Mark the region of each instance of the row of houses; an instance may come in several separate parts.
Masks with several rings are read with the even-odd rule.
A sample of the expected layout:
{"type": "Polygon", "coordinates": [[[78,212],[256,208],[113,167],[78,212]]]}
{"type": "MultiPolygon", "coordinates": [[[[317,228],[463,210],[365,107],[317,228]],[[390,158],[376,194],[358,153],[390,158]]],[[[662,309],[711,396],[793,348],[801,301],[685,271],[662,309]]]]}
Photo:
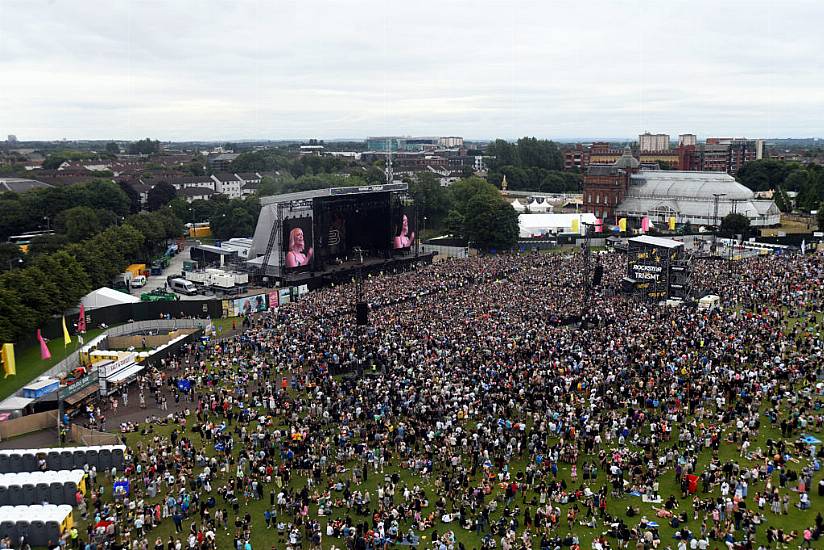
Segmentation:
{"type": "Polygon", "coordinates": [[[165,175],[161,174],[151,178],[142,176],[135,179],[124,180],[139,194],[142,203],[146,202],[149,192],[153,187],[162,182],[168,183],[174,187],[178,196],[189,202],[196,200],[208,200],[214,195],[221,194],[231,199],[238,198],[244,198],[256,192],[262,179],[262,174],[256,173],[219,173],[211,175],[195,176],[165,175]]]}

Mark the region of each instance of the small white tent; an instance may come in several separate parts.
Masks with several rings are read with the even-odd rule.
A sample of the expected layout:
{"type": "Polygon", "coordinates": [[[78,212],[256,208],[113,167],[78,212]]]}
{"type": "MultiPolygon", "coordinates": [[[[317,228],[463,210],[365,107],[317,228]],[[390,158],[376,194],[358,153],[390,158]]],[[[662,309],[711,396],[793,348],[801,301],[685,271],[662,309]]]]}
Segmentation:
{"type": "Polygon", "coordinates": [[[550,234],[564,233],[568,233],[572,232],[573,220],[578,220],[578,233],[583,235],[585,228],[584,224],[595,224],[596,218],[594,214],[588,213],[550,214],[519,214],[519,238],[532,238],[546,236],[550,234]]]}
{"type": "Polygon", "coordinates": [[[134,296],[105,287],[102,287],[93,291],[81,298],[81,302],[84,306],[86,310],[90,310],[98,308],[130,303],[137,303],[141,300],[134,296]]]}
{"type": "Polygon", "coordinates": [[[527,209],[526,208],[518,199],[514,199],[511,204],[514,209],[518,212],[523,212],[527,209]]]}
{"type": "Polygon", "coordinates": [[[532,213],[537,213],[552,212],[552,206],[548,204],[546,200],[540,202],[533,198],[531,202],[527,206],[531,214],[532,213]]]}

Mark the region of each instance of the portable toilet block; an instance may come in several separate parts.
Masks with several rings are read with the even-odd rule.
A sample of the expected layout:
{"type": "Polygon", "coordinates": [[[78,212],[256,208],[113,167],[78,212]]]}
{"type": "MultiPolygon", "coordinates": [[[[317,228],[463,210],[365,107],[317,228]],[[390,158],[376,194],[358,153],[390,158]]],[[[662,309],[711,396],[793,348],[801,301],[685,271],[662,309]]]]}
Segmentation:
{"type": "Polygon", "coordinates": [[[49,470],[61,470],[61,460],[60,451],[56,450],[50,450],[47,454],[47,466],[49,470]]]}
{"type": "Polygon", "coordinates": [[[22,494],[23,504],[29,505],[37,503],[35,485],[32,481],[26,481],[22,486],[22,494]]]}
{"type": "Polygon", "coordinates": [[[123,470],[125,465],[125,448],[122,446],[115,446],[112,450],[112,464],[119,470],[123,470]]]}
{"type": "Polygon", "coordinates": [[[24,472],[31,472],[38,471],[36,453],[32,450],[25,450],[21,452],[22,456],[22,467],[24,472]]]}
{"type": "Polygon", "coordinates": [[[0,474],[5,473],[10,473],[10,458],[8,453],[4,452],[0,452],[0,474]]]}
{"type": "Polygon", "coordinates": [[[78,490],[77,484],[73,481],[62,481],[63,499],[56,504],[67,504],[74,505],[76,502],[76,494],[78,490]]]}
{"type": "Polygon", "coordinates": [[[107,448],[101,448],[98,454],[98,463],[99,461],[98,470],[101,473],[105,473],[105,470],[111,469],[112,465],[112,453],[111,449],[107,448]]]}
{"type": "Polygon", "coordinates": [[[37,519],[31,519],[29,531],[29,543],[33,546],[46,546],[49,541],[56,543],[59,539],[59,526],[53,539],[50,534],[46,529],[46,525],[42,518],[44,516],[32,516],[32,518],[37,517],[37,519]]]}
{"type": "Polygon", "coordinates": [[[86,462],[89,466],[89,468],[93,467],[99,468],[98,462],[98,458],[99,448],[97,447],[90,447],[85,450],[86,458],[86,462]]]}
{"type": "Polygon", "coordinates": [[[78,468],[83,469],[87,461],[87,452],[83,449],[74,449],[73,452],[73,468],[78,468]]]}
{"type": "Polygon", "coordinates": [[[51,496],[50,487],[49,483],[40,481],[35,485],[35,499],[38,504],[48,503],[52,502],[51,496]]]}
{"type": "Polygon", "coordinates": [[[67,451],[65,450],[60,452],[61,458],[61,465],[60,470],[69,470],[74,469],[74,456],[72,451],[67,451]]]}
{"type": "Polygon", "coordinates": [[[22,464],[23,460],[21,454],[16,452],[17,453],[10,454],[10,464],[9,473],[15,473],[23,471],[22,469],[23,465],[22,464]]]}
{"type": "Polygon", "coordinates": [[[22,486],[15,483],[8,486],[9,504],[13,506],[18,506],[23,504],[23,493],[22,486]]]}
{"type": "MultiPolygon", "coordinates": [[[[54,481],[49,482],[49,489],[50,495],[49,502],[55,504],[62,504],[66,502],[64,486],[64,482],[54,481]]],[[[73,504],[75,500],[71,500],[71,504],[73,504]]]]}
{"type": "Polygon", "coordinates": [[[18,540],[16,524],[16,520],[2,518],[4,519],[0,520],[0,537],[9,537],[13,542],[18,540]]]}
{"type": "Polygon", "coordinates": [[[18,541],[20,537],[26,537],[27,540],[30,540],[30,523],[28,519],[21,515],[17,515],[16,525],[18,541]]]}

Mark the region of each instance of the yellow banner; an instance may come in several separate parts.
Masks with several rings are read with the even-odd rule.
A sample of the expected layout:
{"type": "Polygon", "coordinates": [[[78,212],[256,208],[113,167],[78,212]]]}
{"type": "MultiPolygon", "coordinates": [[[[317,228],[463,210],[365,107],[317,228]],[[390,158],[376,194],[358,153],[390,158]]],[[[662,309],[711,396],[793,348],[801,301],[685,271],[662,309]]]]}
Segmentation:
{"type": "Polygon", "coordinates": [[[572,219],[571,224],[571,232],[574,233],[579,233],[579,219],[572,219]]]}
{"type": "Polygon", "coordinates": [[[62,325],[64,340],[64,347],[68,346],[71,342],[71,338],[67,328],[66,323],[65,316],[63,316],[62,321],[62,325]]]}
{"type": "Polygon", "coordinates": [[[618,223],[619,229],[622,232],[626,232],[627,228],[627,219],[625,218],[620,218],[618,223]]]}
{"type": "Polygon", "coordinates": [[[670,231],[674,231],[676,227],[676,217],[672,216],[673,217],[669,217],[669,229],[670,231]]]}
{"type": "Polygon", "coordinates": [[[6,377],[10,375],[16,375],[16,368],[14,350],[14,345],[11,343],[5,343],[2,347],[2,353],[1,353],[4,372],[6,377]]]}

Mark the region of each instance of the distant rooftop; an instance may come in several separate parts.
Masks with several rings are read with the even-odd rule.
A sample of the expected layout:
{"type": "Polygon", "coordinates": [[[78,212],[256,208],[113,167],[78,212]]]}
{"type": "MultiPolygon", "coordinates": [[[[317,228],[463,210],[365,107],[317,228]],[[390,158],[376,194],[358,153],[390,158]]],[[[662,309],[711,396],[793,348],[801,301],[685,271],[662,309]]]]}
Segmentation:
{"type": "Polygon", "coordinates": [[[37,180],[24,178],[12,178],[0,177],[0,192],[10,191],[11,192],[21,193],[37,189],[53,187],[52,185],[37,180]]]}

